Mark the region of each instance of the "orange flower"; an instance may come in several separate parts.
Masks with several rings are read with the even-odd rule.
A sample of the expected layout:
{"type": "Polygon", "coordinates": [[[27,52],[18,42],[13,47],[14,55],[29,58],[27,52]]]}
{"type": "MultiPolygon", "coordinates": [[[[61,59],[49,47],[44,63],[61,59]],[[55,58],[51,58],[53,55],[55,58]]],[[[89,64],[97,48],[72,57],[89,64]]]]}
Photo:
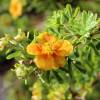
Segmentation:
{"type": "Polygon", "coordinates": [[[22,12],[22,8],[23,6],[21,0],[11,0],[9,11],[14,19],[15,19],[20,16],[21,16],[22,12]]]}
{"type": "Polygon", "coordinates": [[[46,32],[42,33],[37,37],[37,43],[31,42],[33,43],[30,43],[27,47],[27,52],[30,54],[35,56],[35,57],[34,61],[38,68],[45,70],[49,70],[54,69],[61,67],[63,67],[65,63],[65,57],[70,55],[71,54],[73,50],[73,46],[72,45],[69,41],[56,38],[56,37],[46,32]]]}

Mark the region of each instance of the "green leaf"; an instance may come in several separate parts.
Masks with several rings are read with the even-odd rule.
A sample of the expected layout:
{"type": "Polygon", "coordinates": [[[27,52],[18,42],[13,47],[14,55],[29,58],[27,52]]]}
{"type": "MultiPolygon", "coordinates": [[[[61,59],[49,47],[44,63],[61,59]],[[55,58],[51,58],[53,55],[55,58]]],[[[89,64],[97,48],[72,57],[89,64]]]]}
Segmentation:
{"type": "Polygon", "coordinates": [[[55,11],[51,17],[50,16],[47,22],[47,29],[52,28],[55,30],[59,30],[57,29],[61,30],[59,31],[59,35],[61,35],[63,33],[68,32],[69,34],[73,34],[73,36],[77,36],[78,35],[82,36],[86,38],[90,36],[90,34],[94,27],[95,28],[98,24],[99,22],[97,18],[97,14],[93,14],[92,12],[85,12],[87,11],[80,12],[80,8],[78,6],[75,10],[74,12],[72,8],[69,4],[68,4],[65,9],[57,11],[56,13],[55,11]]]}
{"type": "Polygon", "coordinates": [[[93,42],[89,43],[89,46],[94,50],[95,54],[99,56],[100,55],[94,44],[92,43],[93,42]]]}
{"type": "Polygon", "coordinates": [[[82,66],[80,62],[77,62],[74,64],[77,69],[81,72],[85,74],[86,72],[86,71],[83,66],[82,66]]]}
{"type": "Polygon", "coordinates": [[[51,81],[50,72],[51,71],[46,71],[46,72],[42,74],[43,79],[48,83],[51,81]]]}
{"type": "Polygon", "coordinates": [[[57,71],[53,71],[54,74],[59,83],[62,83],[63,81],[63,80],[60,76],[57,71]]]}
{"type": "Polygon", "coordinates": [[[74,18],[76,18],[80,11],[80,9],[81,8],[77,7],[74,12],[73,15],[74,18]]]}
{"type": "Polygon", "coordinates": [[[20,51],[16,51],[16,52],[10,54],[5,58],[9,59],[16,58],[16,57],[20,57],[21,53],[20,51]]]}
{"type": "Polygon", "coordinates": [[[72,9],[70,4],[67,4],[65,10],[66,12],[64,13],[68,14],[69,17],[73,16],[72,15],[72,9]]]}
{"type": "Polygon", "coordinates": [[[68,60],[68,68],[69,74],[72,80],[73,80],[73,75],[72,68],[72,64],[71,66],[72,61],[69,57],[68,60]]]}

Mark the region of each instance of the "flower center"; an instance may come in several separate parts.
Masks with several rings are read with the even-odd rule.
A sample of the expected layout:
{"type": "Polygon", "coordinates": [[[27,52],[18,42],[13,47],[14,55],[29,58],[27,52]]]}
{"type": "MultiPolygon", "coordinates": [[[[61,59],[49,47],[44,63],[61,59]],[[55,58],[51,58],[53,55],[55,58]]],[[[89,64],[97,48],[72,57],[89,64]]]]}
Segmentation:
{"type": "Polygon", "coordinates": [[[43,46],[43,53],[46,54],[53,54],[52,44],[48,42],[47,44],[46,42],[43,46]]]}

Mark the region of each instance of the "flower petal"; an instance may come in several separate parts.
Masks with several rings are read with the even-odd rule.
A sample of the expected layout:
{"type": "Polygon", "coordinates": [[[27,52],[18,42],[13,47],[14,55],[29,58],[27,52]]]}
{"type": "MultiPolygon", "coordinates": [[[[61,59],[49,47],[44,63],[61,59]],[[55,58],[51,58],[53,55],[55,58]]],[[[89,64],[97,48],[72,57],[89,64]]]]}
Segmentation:
{"type": "Polygon", "coordinates": [[[56,68],[55,65],[54,58],[50,55],[42,55],[40,56],[36,56],[34,60],[34,61],[38,68],[45,70],[55,69],[56,68]]]}
{"type": "Polygon", "coordinates": [[[71,54],[73,50],[73,46],[72,45],[69,41],[65,40],[63,40],[63,42],[58,49],[58,50],[55,51],[55,54],[59,56],[67,56],[71,54]]]}
{"type": "Polygon", "coordinates": [[[57,67],[63,67],[64,66],[66,61],[65,58],[66,57],[60,56],[54,56],[54,59],[57,67]]]}
{"type": "Polygon", "coordinates": [[[42,51],[42,48],[40,44],[36,43],[32,43],[28,45],[27,48],[27,52],[32,55],[41,55],[42,51]]]}
{"type": "Polygon", "coordinates": [[[55,41],[56,39],[54,36],[46,32],[42,33],[37,37],[37,38],[40,43],[50,42],[51,41],[55,41]]]}

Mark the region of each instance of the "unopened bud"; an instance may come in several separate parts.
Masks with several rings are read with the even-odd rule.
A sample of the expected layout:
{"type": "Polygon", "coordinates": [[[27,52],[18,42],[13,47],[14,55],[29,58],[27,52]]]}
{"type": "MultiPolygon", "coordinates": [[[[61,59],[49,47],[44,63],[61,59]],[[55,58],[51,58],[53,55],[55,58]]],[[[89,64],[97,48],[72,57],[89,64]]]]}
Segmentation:
{"type": "Polygon", "coordinates": [[[0,41],[0,50],[1,52],[4,48],[5,47],[2,41],[0,41]]]}
{"type": "Polygon", "coordinates": [[[17,41],[21,41],[25,39],[25,37],[26,37],[24,32],[21,33],[14,37],[16,38],[13,38],[17,41]]]}

